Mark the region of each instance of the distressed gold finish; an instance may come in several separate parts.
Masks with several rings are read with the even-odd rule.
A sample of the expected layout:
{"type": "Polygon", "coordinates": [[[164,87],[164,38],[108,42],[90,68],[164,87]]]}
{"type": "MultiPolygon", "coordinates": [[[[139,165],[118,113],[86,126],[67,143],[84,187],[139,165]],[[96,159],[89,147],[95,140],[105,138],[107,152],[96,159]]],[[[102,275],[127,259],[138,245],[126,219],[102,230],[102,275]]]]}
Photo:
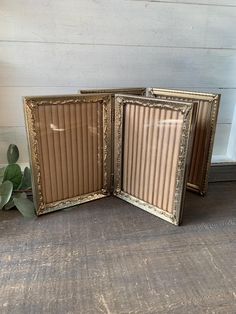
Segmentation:
{"type": "MultiPolygon", "coordinates": [[[[25,97],[24,102],[25,116],[26,122],[32,173],[34,200],[37,214],[39,215],[74,205],[104,197],[110,194],[111,150],[111,95],[93,95],[73,95],[53,96],[25,97]],[[67,163],[67,169],[64,169],[64,173],[68,176],[67,171],[72,171],[70,167],[82,167],[86,163],[91,164],[84,170],[92,172],[92,178],[90,183],[89,192],[73,194],[80,190],[85,191],[81,182],[82,187],[75,188],[71,180],[70,183],[72,192],[65,192],[64,195],[72,195],[65,198],[59,191],[49,194],[53,201],[47,197],[47,180],[52,180],[50,188],[54,189],[53,175],[49,174],[51,168],[44,166],[48,163],[56,163],[56,165],[50,164],[51,167],[57,167],[61,171],[66,167],[62,162],[58,163],[58,158],[62,158],[65,151],[55,149],[59,145],[63,145],[73,151],[78,143],[82,146],[85,142],[84,138],[78,136],[77,127],[80,127],[82,132],[86,132],[87,136],[94,136],[93,144],[88,143],[86,157],[87,155],[88,161],[84,157],[83,165],[75,157],[68,161],[68,156],[66,157],[67,163]],[[50,121],[47,112],[56,119],[64,119],[64,128],[55,127],[50,121]],[[93,124],[84,124],[81,114],[87,114],[87,119],[94,119],[93,124]],[[80,124],[76,124],[74,120],[74,111],[79,116],[80,124]],[[69,109],[69,116],[73,121],[72,126],[67,126],[67,119],[69,109]],[[42,142],[47,138],[47,148],[45,148],[42,142]],[[97,190],[92,189],[96,186],[102,186],[97,190]],[[95,164],[102,162],[101,168],[95,164]],[[98,119],[97,114],[103,116],[98,119]],[[63,134],[63,137],[58,135],[55,134],[63,134]],[[51,145],[55,146],[53,151],[51,145]],[[91,118],[90,114],[94,115],[91,118]],[[96,129],[99,134],[96,134],[96,129]]],[[[57,177],[55,182],[60,186],[62,179],[58,173],[55,173],[57,177]]],[[[74,180],[74,184],[79,185],[76,181],[76,174],[73,173],[74,180]]],[[[77,156],[75,152],[69,152],[70,155],[77,156]]],[[[86,180],[86,177],[81,179],[81,174],[77,179],[86,180]]]]}
{"type": "MultiPolygon", "coordinates": [[[[139,96],[145,96],[147,91],[146,88],[140,87],[136,87],[138,88],[114,88],[108,89],[110,88],[100,89],[89,89],[79,90],[79,93],[82,94],[106,93],[111,95],[112,102],[111,111],[111,116],[112,121],[111,126],[111,131],[112,143],[114,143],[114,125],[115,105],[115,94],[123,94],[139,96]]],[[[111,151],[111,163],[112,167],[111,174],[111,179],[112,191],[114,187],[113,185],[114,177],[114,170],[113,168],[114,164],[113,160],[114,156],[114,148],[112,144],[111,151]]]]}
{"type": "Polygon", "coordinates": [[[213,146],[215,132],[220,100],[220,95],[216,94],[199,93],[184,91],[173,90],[153,88],[149,88],[147,91],[148,96],[160,99],[183,101],[191,102],[196,104],[196,126],[193,132],[193,147],[189,170],[189,174],[187,182],[187,187],[188,189],[199,193],[204,196],[207,191],[208,185],[209,168],[210,169],[213,146]]]}
{"type": "MultiPolygon", "coordinates": [[[[159,100],[143,97],[138,97],[123,95],[115,95],[115,130],[114,153],[114,194],[118,197],[131,203],[157,216],[177,225],[180,223],[184,197],[186,180],[186,167],[189,145],[189,138],[191,126],[192,112],[192,103],[163,100],[159,100]],[[126,134],[123,134],[128,127],[124,123],[128,124],[129,118],[125,110],[129,106],[134,106],[146,108],[153,108],[162,112],[167,112],[174,119],[166,118],[160,118],[155,124],[165,124],[170,125],[174,122],[178,126],[178,141],[177,136],[173,131],[171,136],[172,140],[171,143],[176,143],[175,152],[177,152],[176,158],[172,160],[171,165],[174,161],[174,168],[177,172],[171,176],[176,179],[170,192],[174,202],[170,204],[169,209],[158,206],[151,201],[147,201],[140,192],[135,193],[127,192],[124,187],[125,181],[123,177],[128,177],[132,175],[133,185],[137,191],[139,183],[144,184],[142,180],[149,182],[150,170],[143,170],[143,177],[137,181],[136,174],[137,171],[133,167],[133,160],[130,161],[130,166],[133,169],[127,174],[125,169],[124,152],[124,145],[128,147],[132,144],[132,153],[137,159],[138,150],[133,148],[134,144],[134,138],[131,139],[130,145],[124,143],[126,134]]],[[[166,167],[171,168],[170,163],[167,167],[166,161],[162,159],[159,163],[159,173],[156,167],[152,168],[156,176],[165,176],[162,169],[166,167]]],[[[143,126],[149,128],[152,118],[149,111],[147,119],[140,124],[136,124],[136,131],[143,126]]],[[[147,141],[141,140],[139,135],[135,134],[136,138],[136,142],[139,141],[139,146],[147,152],[148,150],[147,141]]],[[[159,149],[157,154],[160,154],[166,144],[162,139],[158,147],[151,147],[151,149],[159,149]]],[[[151,163],[142,157],[140,161],[141,165],[146,168],[151,163]]],[[[167,192],[163,187],[162,192],[168,195],[169,186],[167,186],[167,192]]],[[[157,198],[158,191],[154,189],[153,193],[157,198]]],[[[131,133],[135,129],[131,124],[131,133]]],[[[154,152],[148,152],[149,156],[154,152]]],[[[173,149],[173,145],[171,145],[170,150],[173,149]]],[[[161,131],[152,131],[155,133],[161,131]]],[[[171,175],[169,171],[169,179],[171,175]]],[[[159,125],[158,128],[162,127],[159,125]]]]}
{"type": "MultiPolygon", "coordinates": [[[[26,122],[31,159],[34,199],[38,215],[103,197],[112,194],[176,225],[180,224],[182,215],[186,184],[189,189],[205,194],[207,183],[207,175],[212,151],[213,139],[219,103],[219,95],[175,91],[152,88],[130,88],[123,89],[82,90],[80,95],[25,97],[24,101],[26,122]],[[82,192],[75,194],[76,189],[70,181],[71,188],[67,191],[73,190],[68,197],[58,196],[52,188],[52,193],[47,191],[48,182],[45,173],[45,166],[49,171],[52,161],[57,162],[56,154],[50,159],[51,145],[57,145],[51,141],[56,137],[49,127],[50,121],[48,114],[52,116],[53,108],[64,108],[60,116],[64,118],[65,133],[63,145],[66,152],[67,172],[67,178],[73,173],[74,183],[80,186],[68,163],[68,157],[73,155],[71,162],[73,167],[75,159],[86,174],[84,178],[82,192]],[[190,171],[197,165],[199,160],[193,159],[192,146],[202,154],[204,161],[203,169],[199,177],[203,178],[201,183],[193,181],[188,173],[188,164],[191,156],[190,171]],[[200,142],[195,140],[196,134],[194,127],[196,113],[196,130],[202,120],[210,122],[210,127],[205,127],[204,131],[206,135],[207,141],[200,151],[200,142]],[[72,109],[67,108],[80,108],[81,115],[78,123],[74,119],[72,109]],[[68,141],[77,145],[76,151],[70,156],[67,152],[71,144],[67,145],[68,141]],[[82,136],[79,142],[75,142],[75,128],[81,128],[82,136]],[[102,156],[102,176],[97,178],[96,157],[98,168],[102,156]],[[78,148],[81,144],[85,153],[81,158],[78,148]],[[100,134],[95,140],[91,140],[91,133],[100,134]],[[46,135],[48,148],[44,149],[45,142],[46,135]],[[197,108],[201,106],[205,109],[200,112],[197,108]],[[146,133],[144,141],[140,135],[146,133]],[[70,112],[66,114],[66,107],[70,112]],[[95,182],[102,182],[102,186],[95,182]],[[85,119],[87,123],[80,122],[85,119]],[[91,118],[93,122],[89,124],[91,118]],[[91,178],[95,172],[95,177],[91,178]]],[[[54,171],[55,176],[61,176],[54,171]]]]}
{"type": "Polygon", "coordinates": [[[102,93],[106,93],[113,94],[114,97],[114,94],[128,94],[132,95],[145,96],[146,94],[146,88],[140,87],[137,88],[114,88],[108,89],[110,88],[100,89],[87,89],[79,90],[79,93],[84,94],[102,93]]]}

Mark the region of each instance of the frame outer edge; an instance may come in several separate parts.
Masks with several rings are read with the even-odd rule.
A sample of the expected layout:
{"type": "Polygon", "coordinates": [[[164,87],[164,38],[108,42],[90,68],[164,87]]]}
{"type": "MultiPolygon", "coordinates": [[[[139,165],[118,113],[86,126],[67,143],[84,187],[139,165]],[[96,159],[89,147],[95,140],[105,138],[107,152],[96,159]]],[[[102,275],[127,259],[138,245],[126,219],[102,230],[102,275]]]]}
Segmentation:
{"type": "Polygon", "coordinates": [[[69,199],[57,201],[48,204],[44,203],[41,189],[42,187],[40,170],[40,166],[38,158],[39,154],[39,143],[40,139],[38,137],[37,123],[36,119],[38,106],[46,104],[56,105],[61,102],[68,103],[75,99],[77,103],[93,101],[91,102],[101,102],[103,106],[107,107],[105,111],[106,122],[107,124],[104,132],[106,139],[105,143],[106,147],[106,153],[103,151],[105,162],[103,170],[103,176],[107,178],[106,184],[106,188],[110,189],[109,182],[111,168],[110,167],[111,158],[110,149],[111,141],[110,137],[111,123],[110,113],[111,103],[111,96],[108,94],[80,95],[76,94],[73,95],[38,96],[24,97],[24,109],[29,151],[31,169],[32,171],[32,187],[34,202],[36,209],[36,214],[39,215],[47,213],[89,201],[107,196],[107,191],[97,191],[84,195],[80,195],[77,197],[69,199]]]}
{"type": "Polygon", "coordinates": [[[210,135],[210,142],[208,150],[207,162],[206,169],[206,175],[203,182],[203,195],[207,194],[208,186],[209,174],[211,165],[211,161],[214,143],[215,136],[216,130],[217,120],[219,111],[221,96],[221,94],[217,94],[214,98],[211,112],[211,116],[210,135]]]}
{"type": "Polygon", "coordinates": [[[221,94],[216,94],[202,93],[187,91],[170,89],[154,88],[147,88],[147,96],[155,98],[155,94],[161,97],[157,99],[166,99],[167,98],[171,100],[175,100],[176,97],[180,101],[191,102],[203,100],[208,101],[211,105],[211,115],[210,132],[209,130],[210,138],[210,142],[206,156],[204,157],[205,163],[204,167],[205,169],[205,174],[202,179],[201,185],[197,185],[187,182],[187,189],[191,191],[196,192],[203,196],[207,193],[209,172],[210,171],[212,152],[213,151],[214,137],[216,128],[217,118],[219,109],[221,94]],[[162,97],[167,97],[163,98],[162,97]]]}
{"type": "Polygon", "coordinates": [[[34,115],[33,110],[36,110],[36,106],[31,105],[29,104],[30,100],[28,97],[23,97],[24,114],[26,130],[27,138],[27,142],[31,172],[33,200],[35,206],[35,210],[37,215],[40,215],[41,213],[39,209],[40,203],[40,194],[38,187],[38,179],[39,175],[37,170],[36,167],[36,163],[37,161],[35,157],[35,146],[34,148],[35,142],[34,144],[35,139],[34,138],[35,134],[34,115]]]}
{"type": "Polygon", "coordinates": [[[183,131],[182,133],[179,151],[179,158],[176,179],[176,183],[175,198],[178,198],[174,203],[174,207],[173,214],[163,213],[163,210],[147,203],[144,206],[143,201],[122,191],[121,186],[121,175],[122,167],[121,162],[122,148],[123,110],[121,110],[127,101],[131,103],[135,102],[139,105],[154,107],[156,102],[157,104],[159,99],[140,97],[121,95],[115,95],[115,108],[116,112],[115,117],[115,155],[114,161],[116,166],[115,169],[114,194],[118,197],[161,218],[170,222],[175,225],[179,225],[182,214],[184,202],[184,196],[186,188],[185,182],[186,178],[186,166],[188,149],[189,133],[190,133],[193,104],[185,102],[181,104],[177,101],[159,100],[164,103],[158,106],[168,109],[180,111],[183,115],[183,131]],[[171,103],[171,107],[167,102],[171,103]],[[142,103],[146,101],[146,104],[142,103]]]}

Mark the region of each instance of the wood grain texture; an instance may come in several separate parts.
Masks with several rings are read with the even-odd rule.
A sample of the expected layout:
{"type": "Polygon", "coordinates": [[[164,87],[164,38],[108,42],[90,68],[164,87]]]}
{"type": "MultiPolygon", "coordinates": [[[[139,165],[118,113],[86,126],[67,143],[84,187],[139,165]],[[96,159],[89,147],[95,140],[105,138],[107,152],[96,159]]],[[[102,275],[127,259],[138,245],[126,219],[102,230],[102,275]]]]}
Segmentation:
{"type": "Polygon", "coordinates": [[[0,77],[0,86],[81,86],[88,82],[93,88],[98,86],[98,82],[108,82],[113,87],[118,85],[122,86],[156,86],[165,85],[177,87],[183,85],[187,85],[191,82],[192,87],[226,87],[234,85],[236,57],[236,55],[233,51],[220,49],[216,50],[208,49],[194,49],[194,50],[182,48],[175,49],[166,47],[162,48],[126,46],[115,47],[111,46],[98,46],[62,45],[58,44],[54,45],[45,45],[37,43],[10,43],[2,42],[0,45],[0,52],[4,57],[4,62],[2,65],[2,74],[0,77]]]}
{"type": "Polygon", "coordinates": [[[50,1],[44,0],[34,4],[26,0],[19,0],[14,3],[7,1],[1,2],[0,38],[5,41],[30,41],[46,43],[105,45],[121,45],[128,46],[132,45],[186,47],[190,49],[197,47],[222,48],[236,48],[236,38],[233,32],[236,15],[236,7],[218,6],[206,6],[198,5],[196,1],[194,6],[189,5],[182,1],[178,3],[174,1],[167,2],[159,1],[117,1],[101,0],[97,1],[87,0],[50,1]],[[20,20],[21,27],[16,26],[20,20]]]}
{"type": "Polygon", "coordinates": [[[209,182],[217,182],[232,181],[236,181],[236,163],[232,164],[228,163],[223,165],[219,164],[218,165],[216,164],[212,165],[210,171],[209,182]]]}
{"type": "Polygon", "coordinates": [[[219,0],[132,0],[135,1],[151,2],[164,3],[169,3],[183,5],[183,4],[186,5],[186,4],[196,6],[202,5],[207,6],[214,6],[227,7],[227,6],[231,7],[235,7],[236,5],[234,0],[223,0],[225,1],[219,0]]]}
{"type": "Polygon", "coordinates": [[[122,201],[113,197],[85,204],[75,208],[40,217],[36,220],[24,220],[17,211],[0,212],[0,251],[1,257],[0,280],[0,313],[5,314],[62,314],[67,313],[94,314],[100,313],[111,314],[175,313],[179,314],[186,313],[196,314],[203,313],[230,314],[235,313],[236,280],[235,276],[236,206],[235,192],[236,182],[210,184],[208,197],[203,198],[187,193],[183,227],[176,227],[122,201]]]}

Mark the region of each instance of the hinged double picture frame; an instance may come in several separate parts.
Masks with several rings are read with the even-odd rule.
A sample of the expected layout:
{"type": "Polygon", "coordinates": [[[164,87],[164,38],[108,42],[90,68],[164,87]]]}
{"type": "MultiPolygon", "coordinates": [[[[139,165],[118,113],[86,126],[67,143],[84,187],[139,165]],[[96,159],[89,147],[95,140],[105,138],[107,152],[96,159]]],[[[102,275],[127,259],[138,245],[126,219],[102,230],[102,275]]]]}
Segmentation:
{"type": "Polygon", "coordinates": [[[173,99],[162,99],[158,97],[146,97],[150,90],[142,88],[130,89],[90,91],[75,95],[24,97],[24,105],[33,181],[33,191],[36,213],[39,215],[93,200],[113,195],[163,219],[177,225],[181,222],[186,184],[189,177],[189,160],[191,160],[193,138],[193,126],[196,119],[196,112],[192,101],[173,99]]]}
{"type": "Polygon", "coordinates": [[[220,102],[220,94],[202,93],[189,91],[155,88],[147,88],[139,87],[141,88],[105,89],[88,89],[78,91],[82,94],[95,93],[110,93],[113,95],[117,93],[131,94],[140,96],[153,97],[157,99],[163,99],[184,102],[189,102],[193,104],[192,135],[192,150],[190,158],[189,174],[187,180],[187,189],[194,192],[198,193],[203,196],[207,193],[208,185],[208,180],[211,162],[216,125],[220,102]]]}

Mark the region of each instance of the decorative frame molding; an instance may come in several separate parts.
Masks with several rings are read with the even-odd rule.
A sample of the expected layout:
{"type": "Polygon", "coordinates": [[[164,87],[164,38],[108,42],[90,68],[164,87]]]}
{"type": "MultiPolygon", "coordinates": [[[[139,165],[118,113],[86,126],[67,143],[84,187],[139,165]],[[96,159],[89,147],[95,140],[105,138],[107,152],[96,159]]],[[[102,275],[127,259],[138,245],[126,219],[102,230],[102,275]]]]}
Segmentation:
{"type": "Polygon", "coordinates": [[[115,95],[115,130],[114,153],[114,195],[138,207],[176,225],[180,224],[182,215],[187,174],[186,168],[189,147],[188,145],[190,134],[192,115],[192,105],[191,103],[166,100],[159,100],[151,98],[122,95],[115,95]],[[176,180],[176,187],[173,214],[167,212],[160,208],[143,201],[127,193],[122,190],[122,163],[123,141],[123,126],[124,106],[128,104],[134,104],[140,106],[156,107],[169,109],[183,113],[183,126],[182,130],[181,141],[178,158],[178,162],[176,180]]]}
{"type": "Polygon", "coordinates": [[[110,189],[111,155],[110,151],[111,143],[111,95],[107,94],[81,95],[76,94],[74,95],[50,96],[40,96],[24,97],[24,106],[25,118],[28,140],[29,152],[30,156],[32,173],[33,193],[37,216],[64,208],[73,206],[82,203],[105,197],[110,194],[110,189]],[[41,166],[39,157],[40,153],[40,138],[39,117],[38,110],[39,106],[50,105],[65,105],[71,103],[77,104],[86,103],[100,103],[103,109],[103,190],[95,191],[91,193],[50,203],[46,203],[43,197],[42,190],[41,166]]]}
{"type": "Polygon", "coordinates": [[[204,194],[207,189],[209,170],[211,163],[211,158],[216,122],[220,99],[220,95],[209,94],[151,88],[147,89],[143,88],[129,88],[125,89],[113,89],[87,90],[82,94],[55,96],[33,96],[24,98],[24,104],[25,116],[32,173],[33,192],[36,210],[39,215],[105,197],[112,193],[116,196],[159,217],[176,225],[180,224],[182,215],[185,191],[185,187],[187,182],[187,165],[191,143],[191,128],[194,120],[193,105],[198,100],[208,101],[211,107],[211,124],[209,128],[210,143],[209,147],[205,153],[204,171],[205,175],[201,187],[192,185],[188,182],[188,189],[204,194]],[[39,106],[64,104],[72,104],[92,103],[100,103],[103,109],[103,170],[103,186],[101,190],[78,196],[49,203],[45,202],[42,191],[42,186],[40,154],[41,140],[39,135],[40,130],[39,123],[39,106]],[[122,190],[122,163],[123,141],[123,125],[124,107],[128,104],[134,104],[139,106],[164,108],[181,112],[183,116],[183,123],[176,178],[176,183],[175,198],[173,212],[170,213],[156,206],[150,204],[127,193],[122,190]],[[112,185],[113,181],[113,170],[114,172],[114,191],[112,185]],[[154,98],[157,93],[159,98],[154,98]],[[125,94],[116,94],[122,92],[125,94]]]}
{"type": "Polygon", "coordinates": [[[209,172],[210,170],[212,153],[213,149],[214,139],[216,128],[217,118],[219,109],[220,99],[221,94],[215,94],[192,92],[188,91],[174,90],[154,88],[147,88],[147,95],[150,97],[158,97],[158,99],[164,99],[180,101],[189,102],[208,101],[211,107],[210,122],[208,133],[209,139],[209,144],[204,152],[204,162],[202,170],[202,175],[201,184],[199,185],[187,182],[187,189],[192,191],[197,192],[203,196],[207,193],[208,185],[209,172]]]}
{"type": "Polygon", "coordinates": [[[132,88],[114,88],[108,89],[110,88],[94,89],[85,89],[79,90],[79,93],[81,94],[85,94],[102,93],[117,94],[127,94],[134,95],[145,96],[146,94],[147,89],[143,87],[139,87],[135,88],[134,87],[132,88]]]}

